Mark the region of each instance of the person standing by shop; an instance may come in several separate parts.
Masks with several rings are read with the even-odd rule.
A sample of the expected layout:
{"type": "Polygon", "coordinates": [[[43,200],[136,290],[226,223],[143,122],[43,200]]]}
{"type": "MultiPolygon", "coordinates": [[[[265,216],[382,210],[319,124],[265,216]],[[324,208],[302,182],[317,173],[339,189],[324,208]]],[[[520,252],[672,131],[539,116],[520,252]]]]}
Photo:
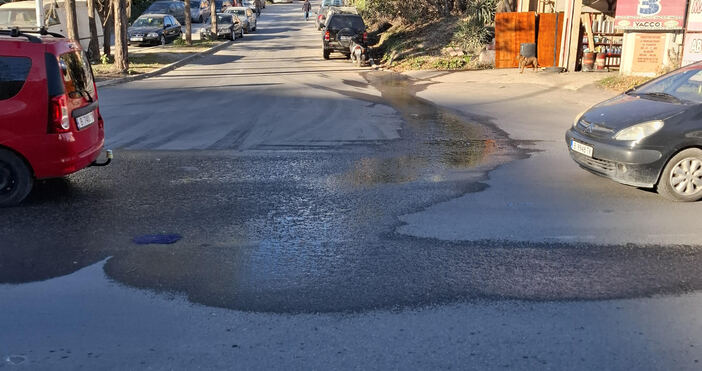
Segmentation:
{"type": "Polygon", "coordinates": [[[308,20],[310,9],[311,11],[311,3],[308,1],[310,0],[305,0],[303,4],[302,10],[303,10],[306,22],[308,20]]]}

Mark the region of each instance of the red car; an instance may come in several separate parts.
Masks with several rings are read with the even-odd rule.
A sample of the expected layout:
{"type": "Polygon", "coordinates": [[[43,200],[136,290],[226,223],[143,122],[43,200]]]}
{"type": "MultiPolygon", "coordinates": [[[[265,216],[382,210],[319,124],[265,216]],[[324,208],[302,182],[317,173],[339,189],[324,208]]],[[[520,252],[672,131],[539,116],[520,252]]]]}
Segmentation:
{"type": "Polygon", "coordinates": [[[99,111],[97,91],[90,65],[79,44],[56,35],[41,35],[13,31],[0,31],[0,206],[16,205],[28,195],[35,179],[62,177],[96,163],[104,144],[104,123],[99,111]]]}

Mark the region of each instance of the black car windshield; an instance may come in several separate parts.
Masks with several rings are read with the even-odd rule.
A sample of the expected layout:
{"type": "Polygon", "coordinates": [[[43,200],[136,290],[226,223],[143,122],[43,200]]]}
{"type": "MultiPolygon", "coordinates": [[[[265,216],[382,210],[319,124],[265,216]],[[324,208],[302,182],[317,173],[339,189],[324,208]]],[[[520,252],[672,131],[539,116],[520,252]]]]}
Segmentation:
{"type": "Polygon", "coordinates": [[[648,99],[669,101],[675,103],[702,103],[702,67],[700,68],[684,68],[651,81],[629,92],[630,95],[635,95],[648,99]]]}
{"type": "Polygon", "coordinates": [[[331,29],[340,30],[345,28],[349,28],[355,31],[365,30],[365,25],[362,18],[359,16],[350,16],[339,15],[332,17],[329,23],[329,28],[331,29]]]}
{"type": "Polygon", "coordinates": [[[163,25],[163,18],[157,17],[140,17],[134,22],[133,27],[162,27],[163,25]]]}
{"type": "Polygon", "coordinates": [[[217,15],[217,23],[220,24],[231,24],[232,22],[232,17],[228,15],[217,15]]]}

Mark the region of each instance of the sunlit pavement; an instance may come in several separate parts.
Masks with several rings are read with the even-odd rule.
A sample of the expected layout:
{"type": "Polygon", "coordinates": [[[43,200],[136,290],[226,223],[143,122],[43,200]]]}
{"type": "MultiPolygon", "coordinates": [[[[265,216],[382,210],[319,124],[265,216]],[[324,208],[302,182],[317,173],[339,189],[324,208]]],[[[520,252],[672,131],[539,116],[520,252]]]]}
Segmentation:
{"type": "Polygon", "coordinates": [[[699,319],[702,255],[696,246],[670,244],[684,237],[669,219],[670,237],[643,244],[637,230],[657,213],[689,212],[694,206],[665,203],[642,191],[618,186],[581,172],[563,156],[562,127],[550,127],[601,98],[597,93],[567,92],[528,85],[512,88],[456,82],[453,95],[442,87],[358,68],[339,56],[322,62],[319,32],[303,20],[298,2],[288,5],[270,5],[261,17],[258,30],[224,50],[161,76],[100,90],[100,103],[107,127],[108,144],[117,156],[110,167],[89,169],[66,179],[40,183],[24,206],[0,211],[7,222],[0,225],[0,368],[55,369],[327,368],[608,369],[699,369],[702,327],[699,319]],[[575,227],[556,219],[599,208],[602,215],[621,215],[627,208],[638,210],[592,240],[584,217],[575,227]],[[529,100],[553,101],[556,96],[571,103],[539,112],[529,100]],[[552,164],[551,189],[536,180],[543,163],[552,164]],[[148,238],[168,237],[178,241],[169,245],[136,244],[148,238]],[[440,108],[414,97],[411,91],[463,113],[440,108]],[[533,116],[544,122],[531,126],[533,116]],[[565,201],[576,194],[576,204],[565,201]]]}

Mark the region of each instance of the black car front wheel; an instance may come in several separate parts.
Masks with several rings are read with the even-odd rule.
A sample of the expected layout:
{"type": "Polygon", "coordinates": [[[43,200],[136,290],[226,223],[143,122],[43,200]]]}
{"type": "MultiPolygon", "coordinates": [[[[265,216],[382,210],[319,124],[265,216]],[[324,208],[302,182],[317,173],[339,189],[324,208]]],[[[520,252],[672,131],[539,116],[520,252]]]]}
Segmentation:
{"type": "Polygon", "coordinates": [[[702,199],[702,150],[697,148],[689,148],[678,153],[669,160],[664,169],[658,184],[657,190],[660,195],[668,199],[675,201],[690,202],[702,199]]]}
{"type": "Polygon", "coordinates": [[[14,153],[8,150],[0,149],[0,207],[14,206],[20,203],[30,192],[33,186],[33,181],[32,171],[22,159],[14,153]]]}
{"type": "Polygon", "coordinates": [[[330,50],[324,49],[323,52],[323,57],[326,61],[327,60],[330,58],[330,50]]]}
{"type": "Polygon", "coordinates": [[[160,37],[160,45],[166,45],[167,42],[165,37],[166,36],[162,35],[160,37]]]}

